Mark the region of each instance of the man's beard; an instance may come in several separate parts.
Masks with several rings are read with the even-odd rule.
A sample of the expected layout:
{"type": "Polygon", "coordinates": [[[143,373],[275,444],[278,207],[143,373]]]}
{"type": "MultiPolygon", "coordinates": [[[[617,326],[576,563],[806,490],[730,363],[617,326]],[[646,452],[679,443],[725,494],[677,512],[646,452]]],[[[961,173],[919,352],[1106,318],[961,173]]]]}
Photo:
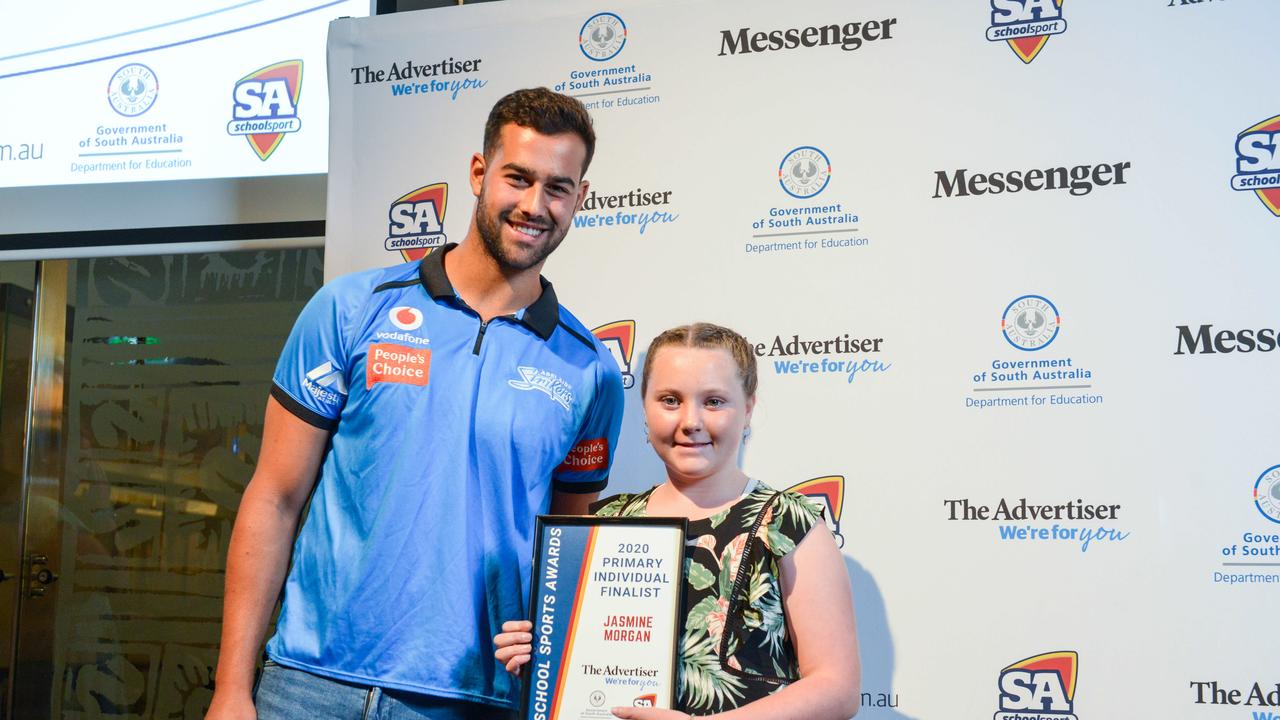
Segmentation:
{"type": "Polygon", "coordinates": [[[539,265],[555,250],[562,241],[566,233],[548,216],[541,218],[519,218],[520,221],[547,227],[542,233],[551,234],[543,245],[528,259],[522,261],[512,257],[502,245],[501,230],[511,216],[510,210],[499,213],[496,218],[489,210],[483,188],[477,200],[476,220],[478,232],[488,253],[503,271],[523,271],[539,265]]]}

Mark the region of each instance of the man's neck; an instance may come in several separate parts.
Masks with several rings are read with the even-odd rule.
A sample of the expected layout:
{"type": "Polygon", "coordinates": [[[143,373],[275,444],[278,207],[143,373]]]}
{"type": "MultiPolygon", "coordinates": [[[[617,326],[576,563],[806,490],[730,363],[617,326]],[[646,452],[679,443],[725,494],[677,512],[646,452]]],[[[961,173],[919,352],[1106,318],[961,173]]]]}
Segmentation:
{"type": "Polygon", "coordinates": [[[461,243],[443,257],[445,273],[458,296],[486,322],[494,317],[511,314],[532,304],[541,294],[540,272],[542,264],[522,271],[504,271],[484,247],[483,241],[473,229],[461,243]]]}

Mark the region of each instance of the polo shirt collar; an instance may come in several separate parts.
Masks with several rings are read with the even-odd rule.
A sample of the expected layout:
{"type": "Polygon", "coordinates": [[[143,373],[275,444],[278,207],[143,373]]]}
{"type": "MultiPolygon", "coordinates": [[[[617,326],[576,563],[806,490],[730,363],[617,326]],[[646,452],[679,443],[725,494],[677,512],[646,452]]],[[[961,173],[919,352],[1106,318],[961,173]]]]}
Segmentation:
{"type": "MultiPolygon", "coordinates": [[[[559,321],[559,304],[552,284],[540,275],[541,295],[518,315],[518,321],[527,326],[544,341],[551,337],[559,321]]],[[[432,298],[437,300],[459,298],[444,270],[444,255],[455,247],[457,243],[446,243],[433,251],[420,261],[419,273],[424,287],[432,298]]]]}

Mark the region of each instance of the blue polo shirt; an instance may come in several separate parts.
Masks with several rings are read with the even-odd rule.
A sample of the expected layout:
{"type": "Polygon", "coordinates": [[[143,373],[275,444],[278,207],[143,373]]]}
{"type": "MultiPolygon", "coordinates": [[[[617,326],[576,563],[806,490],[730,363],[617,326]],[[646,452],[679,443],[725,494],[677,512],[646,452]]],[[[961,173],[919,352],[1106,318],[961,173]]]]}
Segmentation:
{"type": "Polygon", "coordinates": [[[612,356],[579,321],[559,306],[552,286],[543,279],[541,297],[524,311],[484,323],[456,294],[444,271],[443,258],[451,244],[414,263],[344,276],[324,286],[302,312],[286,344],[274,376],[273,397],[301,420],[333,431],[307,517],[295,545],[277,629],[266,650],[274,661],[321,675],[370,685],[506,706],[515,704],[518,684],[493,658],[492,638],[504,620],[525,618],[535,514],[547,512],[551,490],[590,493],[604,488],[624,410],[621,377],[612,356]]]}

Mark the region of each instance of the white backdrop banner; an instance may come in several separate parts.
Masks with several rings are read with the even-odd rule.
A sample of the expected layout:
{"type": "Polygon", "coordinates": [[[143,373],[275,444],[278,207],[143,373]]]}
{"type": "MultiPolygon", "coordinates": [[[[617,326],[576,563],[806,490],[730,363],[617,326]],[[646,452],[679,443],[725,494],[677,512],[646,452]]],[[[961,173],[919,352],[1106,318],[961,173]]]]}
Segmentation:
{"type": "MultiPolygon", "coordinates": [[[[612,347],[625,374],[638,374],[648,340],[666,327],[703,319],[732,326],[755,343],[763,375],[744,468],[777,487],[796,487],[825,503],[853,579],[864,670],[862,718],[1099,720],[1140,716],[1245,720],[1280,719],[1280,650],[1275,631],[1280,583],[1280,390],[1276,273],[1280,260],[1280,97],[1273,91],[1280,7],[1274,0],[1090,2],[1044,0],[717,2],[509,2],[333,22],[328,45],[332,118],[326,275],[412,260],[443,242],[463,239],[473,207],[466,172],[491,104],[516,87],[545,86],[580,97],[592,112],[599,136],[588,201],[545,271],[566,304],[612,347]]],[[[643,440],[638,386],[632,388],[610,491],[637,490],[662,480],[662,466],[643,440]]]]}

